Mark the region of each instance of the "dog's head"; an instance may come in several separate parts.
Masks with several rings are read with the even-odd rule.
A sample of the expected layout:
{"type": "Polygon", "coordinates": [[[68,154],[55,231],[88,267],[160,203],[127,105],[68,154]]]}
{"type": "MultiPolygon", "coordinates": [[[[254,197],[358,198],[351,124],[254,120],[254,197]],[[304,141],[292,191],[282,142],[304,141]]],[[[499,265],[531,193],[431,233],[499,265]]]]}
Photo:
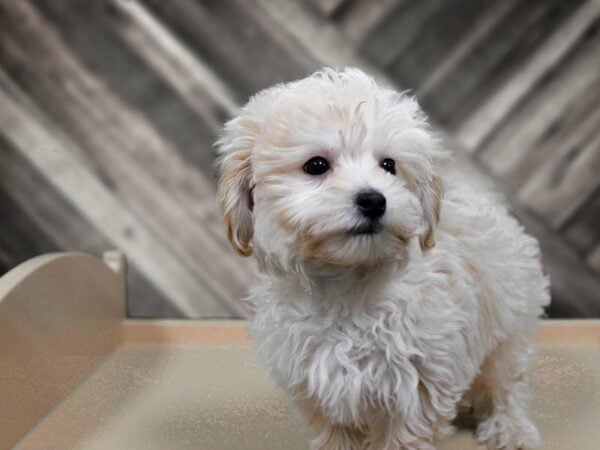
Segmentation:
{"type": "Polygon", "coordinates": [[[247,256],[254,252],[260,261],[276,260],[279,265],[289,265],[291,261],[310,261],[337,266],[374,265],[402,254],[411,239],[418,239],[424,252],[434,246],[436,225],[439,218],[442,183],[436,172],[436,163],[442,154],[415,99],[377,85],[371,77],[356,69],[335,70],[324,69],[305,79],[264,90],[253,97],[236,118],[226,124],[218,145],[221,174],[218,197],[229,239],[239,254],[247,256]]]}

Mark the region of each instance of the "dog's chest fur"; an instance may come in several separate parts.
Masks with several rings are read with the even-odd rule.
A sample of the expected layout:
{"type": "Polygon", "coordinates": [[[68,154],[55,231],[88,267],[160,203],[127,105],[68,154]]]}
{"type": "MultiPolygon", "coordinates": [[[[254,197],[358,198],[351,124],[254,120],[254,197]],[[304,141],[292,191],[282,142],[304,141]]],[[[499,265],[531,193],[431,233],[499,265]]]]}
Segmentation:
{"type": "Polygon", "coordinates": [[[466,307],[470,296],[466,291],[454,296],[461,287],[448,271],[429,278],[424,283],[416,273],[410,276],[415,282],[409,284],[392,278],[386,283],[376,282],[380,289],[362,288],[337,296],[321,292],[311,295],[292,283],[284,287],[285,281],[265,282],[256,288],[253,295],[258,310],[250,328],[257,338],[259,356],[281,386],[290,392],[301,390],[330,418],[340,423],[356,423],[371,415],[384,412],[402,415],[422,414],[424,401],[443,415],[451,415],[455,404],[476,373],[480,358],[469,343],[475,338],[467,325],[477,309],[466,307]]]}

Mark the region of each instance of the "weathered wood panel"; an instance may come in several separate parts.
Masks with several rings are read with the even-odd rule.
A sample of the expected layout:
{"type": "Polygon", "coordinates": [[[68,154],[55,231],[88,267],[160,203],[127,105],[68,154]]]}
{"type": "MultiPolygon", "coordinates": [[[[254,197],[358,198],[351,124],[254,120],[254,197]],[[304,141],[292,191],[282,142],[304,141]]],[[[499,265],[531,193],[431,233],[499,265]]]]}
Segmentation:
{"type": "Polygon", "coordinates": [[[227,0],[196,2],[189,0],[180,0],[176,2],[166,2],[158,0],[146,0],[145,4],[162,20],[188,45],[216,70],[226,83],[235,89],[238,101],[245,102],[248,97],[259,90],[278,82],[287,81],[304,76],[317,65],[310,55],[298,50],[293,40],[287,39],[275,30],[276,24],[265,22],[266,15],[255,9],[251,3],[239,0],[227,0]]]}
{"type": "Polygon", "coordinates": [[[348,7],[352,2],[352,0],[310,0],[311,3],[317,8],[319,12],[331,18],[340,14],[340,11],[348,7]]]}
{"type": "Polygon", "coordinates": [[[597,243],[587,259],[588,262],[593,269],[598,274],[600,274],[600,243],[597,243]]]}
{"type": "Polygon", "coordinates": [[[409,1],[401,2],[394,6],[369,33],[359,47],[359,51],[369,60],[386,70],[391,66],[399,54],[403,53],[422,31],[422,24],[428,20],[444,2],[443,0],[423,0],[419,1],[409,1]]]}
{"type": "Polygon", "coordinates": [[[206,110],[213,113],[208,122],[193,111],[161,76],[147,65],[139,53],[139,47],[133,47],[121,36],[121,32],[132,27],[131,21],[111,1],[99,0],[90,3],[67,0],[51,1],[36,0],[32,1],[59,34],[62,39],[94,76],[107,85],[109,90],[134,109],[144,112],[144,116],[166,140],[173,144],[173,149],[181,153],[183,157],[210,176],[213,157],[210,147],[214,141],[218,127],[227,116],[226,112],[219,109],[217,104],[208,104],[206,110]]]}
{"type": "Polygon", "coordinates": [[[243,280],[243,266],[234,259],[218,258],[229,247],[224,238],[216,210],[212,185],[182,160],[174,149],[138,111],[130,108],[74,57],[45,24],[22,1],[19,12],[28,23],[28,27],[9,27],[18,21],[16,17],[0,30],[0,59],[13,71],[20,70],[20,81],[35,100],[52,108],[51,114],[67,127],[67,131],[81,144],[80,148],[86,158],[111,186],[153,233],[157,234],[173,259],[181,261],[190,277],[187,304],[202,301],[214,304],[211,315],[220,315],[217,305],[229,305],[229,313],[236,310],[239,315],[243,309],[231,299],[240,294],[231,288],[240,284],[217,283],[220,274],[229,273],[232,280],[243,280]],[[178,230],[180,239],[174,240],[165,239],[174,228],[178,230]]]}
{"type": "Polygon", "coordinates": [[[600,242],[600,188],[591,194],[586,202],[582,204],[578,211],[569,220],[563,227],[565,236],[578,253],[584,256],[591,253],[595,244],[600,242]]]}
{"type": "MultiPolygon", "coordinates": [[[[563,151],[555,153],[535,174],[523,188],[518,198],[544,217],[550,224],[556,227],[562,226],[570,217],[574,215],[585,202],[597,189],[600,184],[600,136],[597,132],[600,126],[600,119],[594,123],[594,129],[582,130],[578,138],[566,143],[563,151]]],[[[579,126],[574,132],[579,132],[579,126]]]]}
{"type": "MultiPolygon", "coordinates": [[[[422,99],[425,98],[445,80],[448,75],[457,69],[469,55],[475,50],[482,40],[491,33],[512,9],[516,0],[505,0],[507,1],[487,3],[488,7],[475,16],[475,20],[471,23],[467,25],[461,20],[458,25],[464,27],[466,31],[453,47],[447,47],[447,51],[433,69],[422,74],[423,79],[416,90],[417,95],[422,99]]],[[[452,16],[459,16],[465,12],[459,9],[452,16]]],[[[440,36],[439,40],[444,43],[449,36],[440,36]]]]}
{"type": "Polygon", "coordinates": [[[518,71],[520,66],[537,48],[550,33],[552,29],[569,16],[577,5],[578,1],[566,2],[559,0],[532,0],[516,2],[513,8],[491,29],[489,34],[482,38],[469,54],[432,89],[421,99],[424,104],[440,123],[453,129],[457,127],[467,115],[480,105],[494,91],[500,87],[514,71],[518,71]]]}
{"type": "Polygon", "coordinates": [[[485,139],[492,133],[514,108],[521,102],[523,98],[533,91],[540,82],[561,65],[568,53],[572,52],[589,29],[594,27],[594,23],[600,15],[600,3],[596,0],[589,0],[579,8],[560,26],[556,27],[548,38],[533,55],[525,61],[506,83],[490,95],[479,108],[472,112],[468,118],[463,121],[457,132],[457,138],[464,143],[466,149],[470,151],[476,151],[485,139]]]}
{"type": "Polygon", "coordinates": [[[374,66],[366,63],[363,58],[357,55],[355,46],[341,33],[336,25],[321,14],[315,13],[308,5],[301,1],[279,2],[273,2],[269,0],[248,0],[254,5],[254,9],[263,13],[260,19],[269,24],[277,23],[281,26],[271,27],[271,32],[277,34],[277,40],[289,41],[293,40],[295,46],[290,46],[294,51],[310,55],[310,59],[315,61],[307,65],[307,72],[313,72],[322,66],[340,67],[351,66],[357,66],[362,67],[378,79],[389,84],[393,84],[381,70],[374,66]]]}
{"type": "MultiPolygon", "coordinates": [[[[29,259],[31,255],[47,253],[59,251],[59,246],[55,244],[36,227],[31,222],[28,217],[24,215],[18,202],[13,199],[3,186],[0,187],[0,221],[2,223],[0,235],[0,273],[4,273],[19,264],[29,259]]],[[[4,170],[4,167],[0,165],[0,170],[4,170]]],[[[0,152],[4,147],[0,146],[0,152]]]]}
{"type": "Polygon", "coordinates": [[[353,43],[360,42],[383,17],[387,16],[393,8],[397,8],[399,4],[407,0],[354,0],[349,2],[349,6],[345,8],[344,13],[337,17],[337,22],[343,32],[353,43]]]}
{"type": "MultiPolygon", "coordinates": [[[[423,97],[424,102],[428,97],[422,93],[421,87],[427,80],[427,75],[437,73],[438,67],[442,65],[444,59],[468,34],[482,18],[483,14],[487,11],[487,4],[479,0],[457,0],[449,2],[442,2],[435,10],[431,16],[419,24],[418,31],[402,50],[397,55],[391,64],[389,70],[392,76],[403,86],[409,86],[423,97]]],[[[498,16],[496,11],[494,16],[498,16]]]]}
{"type": "Polygon", "coordinates": [[[552,317],[600,317],[600,302],[597,297],[600,290],[600,278],[594,275],[590,269],[575,251],[556,233],[546,224],[538,219],[529,210],[517,204],[513,209],[514,213],[530,233],[538,238],[542,254],[542,259],[545,272],[550,276],[551,284],[552,302],[547,312],[552,317]]]}
{"type": "Polygon", "coordinates": [[[600,74],[595,69],[600,63],[600,41],[595,32],[587,34],[594,37],[585,40],[574,52],[569,54],[557,70],[549,73],[542,82],[512,113],[480,149],[480,158],[497,176],[507,176],[511,171],[515,170],[530,151],[542,152],[544,148],[539,145],[547,134],[551,132],[561,120],[567,120],[571,111],[579,108],[585,111],[585,107],[579,105],[580,100],[588,96],[596,96],[597,92],[594,88],[597,84],[600,74]]]}
{"type": "MultiPolygon", "coordinates": [[[[69,249],[98,255],[115,246],[87,220],[80,214],[78,210],[56,191],[38,171],[0,134],[0,221],[1,226],[0,239],[0,270],[5,271],[21,263],[35,255],[69,249]]],[[[154,287],[152,280],[143,276],[132,261],[128,268],[128,298],[133,301],[128,302],[128,311],[136,317],[153,316],[158,314],[163,317],[181,317],[185,315],[154,287]]]]}
{"type": "Polygon", "coordinates": [[[220,128],[224,120],[236,114],[239,108],[229,87],[223,83],[210,67],[203,62],[192,50],[174,36],[166,26],[146,8],[138,2],[134,1],[112,3],[115,9],[126,18],[117,31],[148,65],[160,75],[178,94],[182,100],[210,125],[211,131],[220,128]]]}

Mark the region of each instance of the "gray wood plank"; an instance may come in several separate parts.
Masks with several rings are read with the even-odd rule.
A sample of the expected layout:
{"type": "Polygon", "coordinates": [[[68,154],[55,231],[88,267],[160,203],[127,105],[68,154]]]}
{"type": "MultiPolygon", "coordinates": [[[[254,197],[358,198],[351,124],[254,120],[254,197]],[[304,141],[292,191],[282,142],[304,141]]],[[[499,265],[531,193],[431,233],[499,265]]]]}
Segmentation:
{"type": "Polygon", "coordinates": [[[431,73],[435,73],[437,67],[443,64],[446,55],[452,52],[455,47],[461,44],[466,35],[475,28],[476,24],[488,10],[493,9],[495,2],[483,2],[479,0],[456,0],[442,3],[435,12],[420,23],[419,29],[412,39],[396,57],[389,67],[389,71],[393,78],[403,87],[419,92],[419,89],[431,73]]]}
{"type": "Polygon", "coordinates": [[[352,0],[310,0],[310,4],[314,5],[319,12],[323,15],[327,17],[332,18],[338,15],[340,10],[346,6],[352,3],[352,0]]]}
{"type": "Polygon", "coordinates": [[[225,238],[216,208],[213,189],[210,183],[179,157],[174,149],[147,121],[142,112],[131,109],[67,51],[63,44],[34,12],[21,1],[18,11],[14,5],[7,13],[25,15],[28,25],[24,28],[14,27],[18,20],[8,21],[0,30],[1,61],[14,71],[21,70],[18,79],[38,102],[50,110],[51,115],[80,143],[79,147],[112,184],[119,197],[142,221],[140,225],[156,236],[160,236],[161,245],[185,268],[181,275],[190,276],[187,287],[190,302],[204,302],[214,308],[229,308],[230,313],[243,314],[243,308],[237,301],[250,275],[248,263],[233,255],[225,238]],[[223,274],[227,274],[227,283],[221,282],[223,274]],[[198,295],[191,294],[198,288],[198,295]]]}
{"type": "MultiPolygon", "coordinates": [[[[586,96],[597,96],[597,85],[600,75],[596,69],[600,63],[600,38],[594,30],[600,25],[597,21],[594,28],[590,29],[556,69],[550,72],[505,120],[481,147],[479,158],[491,169],[494,174],[500,177],[508,177],[514,171],[519,171],[518,167],[531,151],[545,152],[546,148],[538,146],[544,139],[544,135],[551,139],[561,121],[568,126],[578,125],[580,121],[570,122],[567,114],[581,110],[577,114],[586,117],[586,96]]],[[[544,159],[561,156],[556,152],[549,151],[544,154],[544,159]]],[[[556,133],[559,147],[564,133],[556,133]]],[[[535,166],[526,166],[535,170],[535,166]]],[[[576,140],[579,136],[571,136],[576,140]]],[[[593,109],[593,103],[588,106],[593,109]]]]}
{"type": "Polygon", "coordinates": [[[344,34],[354,43],[362,41],[370,30],[400,4],[410,0],[353,0],[350,5],[342,16],[336,20],[344,34]]]}
{"type": "Polygon", "coordinates": [[[524,225],[529,232],[537,237],[540,243],[544,270],[550,276],[551,282],[552,303],[548,311],[549,317],[600,317],[600,300],[598,296],[600,289],[600,280],[581,259],[573,249],[565,243],[561,236],[552,230],[537,216],[523,207],[516,207],[514,213],[524,225]]]}
{"type": "Polygon", "coordinates": [[[269,0],[249,0],[255,9],[271,21],[281,24],[285,28],[284,32],[292,38],[300,48],[301,52],[309,54],[311,59],[315,60],[318,66],[337,67],[344,67],[348,66],[360,68],[385,85],[393,86],[394,82],[380,69],[357,55],[355,47],[332,22],[319,15],[311,13],[310,9],[302,2],[273,2],[269,0]]]}
{"type": "Polygon", "coordinates": [[[600,101],[600,76],[589,85],[582,82],[583,88],[576,85],[583,79],[575,73],[575,80],[564,77],[556,77],[556,89],[562,91],[561,95],[555,96],[552,88],[546,95],[541,95],[538,99],[542,101],[549,110],[559,114],[543,114],[544,107],[534,110],[525,108],[522,114],[515,114],[515,120],[522,119],[520,126],[517,122],[506,124],[504,146],[498,139],[488,148],[484,148],[483,160],[500,173],[507,189],[514,190],[529,189],[529,185],[543,173],[553,172],[557,177],[566,170],[576,151],[582,148],[597,135],[600,124],[600,110],[596,107],[600,101]],[[570,90],[569,82],[575,83],[578,94],[561,105],[560,96],[570,90]],[[509,144],[520,150],[517,155],[509,155],[509,144]],[[528,138],[522,135],[526,130],[528,134],[528,138]],[[528,120],[536,124],[527,124],[528,120]],[[527,127],[525,131],[518,127],[527,127]],[[516,139],[519,134],[523,139],[516,139]],[[557,109],[557,104],[562,106],[557,109]]]}
{"type": "Polygon", "coordinates": [[[236,90],[238,101],[243,104],[248,97],[259,90],[278,82],[288,81],[302,77],[318,67],[317,62],[299,48],[294,40],[279,30],[280,26],[274,22],[268,21],[268,16],[256,10],[252,3],[238,0],[224,0],[213,2],[195,2],[191,0],[182,0],[175,2],[165,2],[158,0],[145,0],[144,3],[188,45],[196,52],[231,86],[236,90]]]}
{"type": "MultiPolygon", "coordinates": [[[[43,176],[0,134],[0,272],[8,270],[30,258],[49,252],[66,251],[77,251],[100,256],[104,251],[117,248],[116,244],[107,239],[71,204],[45,180],[43,176]]],[[[158,291],[150,280],[142,275],[134,263],[130,263],[127,272],[127,309],[130,317],[182,317],[182,312],[158,291]]]]}
{"type": "MultiPolygon", "coordinates": [[[[566,147],[565,151],[552,158],[544,168],[535,172],[535,174],[519,193],[518,198],[540,214],[554,227],[559,228],[578,210],[585,201],[600,185],[600,178],[598,174],[600,170],[600,133],[584,135],[574,146],[566,147]]],[[[599,121],[596,126],[600,126],[599,121]]]]}
{"type": "Polygon", "coordinates": [[[179,94],[153,70],[146,63],[120,35],[120,31],[132,26],[131,21],[122,11],[107,0],[98,0],[91,3],[60,0],[49,2],[42,0],[31,0],[60,34],[64,43],[70,47],[93,74],[107,84],[111,91],[115,93],[132,108],[143,111],[145,116],[163,137],[168,140],[183,157],[204,173],[207,178],[212,180],[214,155],[212,149],[219,126],[229,115],[214,102],[205,101],[207,121],[195,112],[179,94]]]}
{"type": "Polygon", "coordinates": [[[399,3],[388,12],[377,25],[372,28],[358,47],[359,52],[368,60],[382,68],[387,69],[392,64],[399,54],[403,53],[410,44],[422,30],[423,23],[430,17],[444,4],[444,0],[421,0],[417,1],[408,1],[399,3]]]}
{"type": "Polygon", "coordinates": [[[584,257],[591,254],[597,244],[600,243],[600,189],[597,189],[581,206],[575,214],[563,226],[562,232],[572,246],[584,257]]]}
{"type": "Polygon", "coordinates": [[[431,90],[421,99],[422,103],[432,116],[442,125],[454,129],[511,76],[544,41],[554,28],[568,17],[578,7],[581,2],[577,0],[566,2],[559,0],[531,0],[526,2],[517,2],[511,10],[465,58],[454,70],[450,72],[431,90]]]}
{"type": "MultiPolygon", "coordinates": [[[[5,189],[3,185],[0,186],[0,276],[33,256],[46,253],[59,251],[61,249],[38,228],[34,226],[31,222],[24,214],[18,203],[14,201],[5,189]]],[[[0,165],[0,175],[4,168],[0,165]]],[[[4,148],[0,145],[0,151],[4,148]]]]}
{"type": "MultiPolygon", "coordinates": [[[[512,9],[516,0],[506,0],[506,1],[490,3],[488,7],[478,15],[476,22],[475,22],[453,48],[451,48],[436,67],[428,73],[424,75],[424,79],[419,86],[416,94],[421,98],[425,97],[434,89],[453,71],[460,65],[467,56],[472,53],[479,43],[491,33],[512,9]]],[[[446,37],[442,37],[442,42],[446,37]]]]}
{"type": "Polygon", "coordinates": [[[45,177],[47,181],[75,206],[78,210],[133,261],[147,277],[189,317],[194,317],[236,314],[236,305],[227,299],[223,300],[206,289],[201,277],[207,274],[191,274],[190,269],[197,269],[197,266],[185,267],[165,244],[162,235],[157,235],[116,197],[77,157],[81,153],[71,141],[52,126],[23,95],[3,74],[0,78],[0,102],[4,106],[0,110],[0,126],[13,146],[45,177]]]}
{"type": "Polygon", "coordinates": [[[111,5],[128,20],[123,20],[123,26],[117,28],[117,32],[147,64],[163,78],[195,112],[199,114],[212,129],[221,128],[223,116],[231,117],[237,114],[239,108],[232,91],[204,61],[179,39],[146,7],[137,0],[122,1],[112,0],[111,5]]]}
{"type": "Polygon", "coordinates": [[[547,77],[546,81],[510,119],[485,147],[481,159],[498,176],[506,183],[508,189],[519,190],[518,199],[528,205],[547,220],[549,224],[557,229],[563,225],[596,188],[599,182],[595,176],[599,162],[598,157],[600,114],[597,105],[600,100],[600,75],[595,69],[600,66],[600,35],[592,33],[576,49],[558,70],[547,77]]]}
{"type": "Polygon", "coordinates": [[[457,132],[457,139],[470,151],[477,151],[481,145],[512,111],[548,74],[556,71],[574,47],[580,44],[582,37],[594,23],[600,15],[600,2],[593,0],[588,0],[573,13],[564,23],[557,27],[533,55],[525,61],[506,83],[485,100],[484,104],[474,110],[462,124],[457,132]]]}
{"type": "Polygon", "coordinates": [[[595,272],[596,274],[600,275],[600,243],[598,243],[590,254],[586,260],[595,272]]]}

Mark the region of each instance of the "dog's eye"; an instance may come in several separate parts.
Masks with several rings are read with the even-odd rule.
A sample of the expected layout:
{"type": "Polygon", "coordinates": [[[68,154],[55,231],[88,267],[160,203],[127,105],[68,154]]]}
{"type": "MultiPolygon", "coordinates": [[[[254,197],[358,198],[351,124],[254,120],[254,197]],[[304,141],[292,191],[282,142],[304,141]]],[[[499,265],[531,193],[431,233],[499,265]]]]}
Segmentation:
{"type": "Polygon", "coordinates": [[[321,157],[314,157],[307,161],[304,166],[303,169],[307,174],[312,175],[320,175],[326,172],[329,168],[329,163],[325,158],[321,157]]]}
{"type": "Polygon", "coordinates": [[[396,165],[394,160],[387,158],[386,158],[380,164],[383,169],[390,173],[394,175],[396,174],[396,165]]]}

